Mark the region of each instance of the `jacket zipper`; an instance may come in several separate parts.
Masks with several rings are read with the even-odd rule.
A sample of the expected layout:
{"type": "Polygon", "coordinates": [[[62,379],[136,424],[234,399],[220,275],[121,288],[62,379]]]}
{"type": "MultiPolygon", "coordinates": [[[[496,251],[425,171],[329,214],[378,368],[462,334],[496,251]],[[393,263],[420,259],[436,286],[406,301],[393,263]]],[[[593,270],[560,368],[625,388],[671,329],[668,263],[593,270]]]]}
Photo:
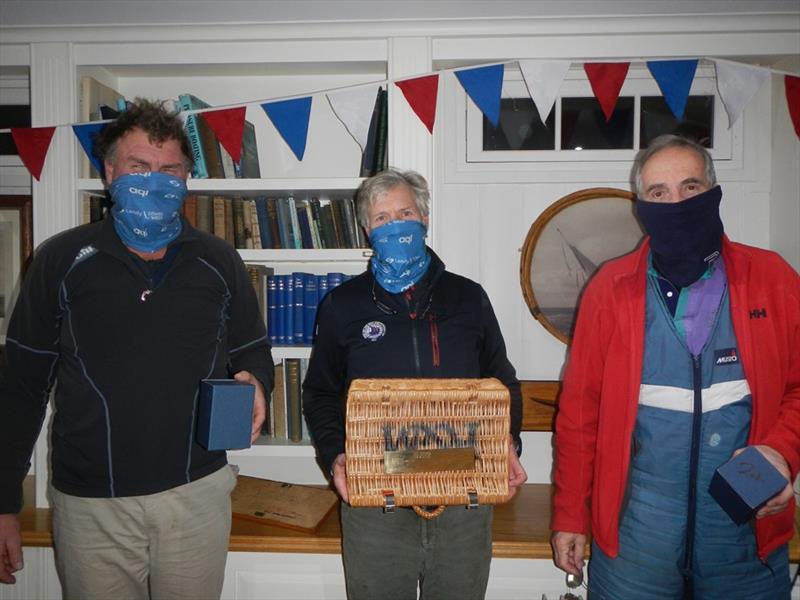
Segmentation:
{"type": "Polygon", "coordinates": [[[416,307],[414,311],[411,311],[412,292],[409,289],[404,295],[409,311],[409,316],[412,321],[411,333],[412,337],[412,343],[415,371],[417,377],[421,377],[421,367],[419,353],[419,347],[417,330],[418,326],[416,307]]]}
{"type": "Polygon", "coordinates": [[[433,367],[440,367],[440,353],[438,335],[438,326],[436,322],[434,313],[428,314],[429,320],[432,350],[432,359],[433,367]]]}
{"type": "Polygon", "coordinates": [[[696,519],[697,481],[697,475],[699,460],[700,434],[702,415],[702,387],[701,357],[692,355],[693,365],[693,408],[689,482],[687,514],[686,527],[687,525],[684,565],[683,571],[685,586],[684,597],[689,599],[693,597],[692,567],[693,557],[694,532],[696,519]]]}

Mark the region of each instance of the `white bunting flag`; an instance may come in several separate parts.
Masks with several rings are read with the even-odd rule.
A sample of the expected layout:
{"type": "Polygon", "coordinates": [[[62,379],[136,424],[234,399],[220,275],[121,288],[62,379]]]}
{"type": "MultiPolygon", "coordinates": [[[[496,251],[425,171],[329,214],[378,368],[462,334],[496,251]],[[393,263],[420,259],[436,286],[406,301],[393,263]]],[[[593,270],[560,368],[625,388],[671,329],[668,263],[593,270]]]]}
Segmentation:
{"type": "Polygon", "coordinates": [[[363,151],[366,147],[370,123],[376,100],[378,89],[383,86],[377,84],[326,93],[327,97],[334,112],[363,151]]]}
{"type": "Polygon", "coordinates": [[[528,91],[538,110],[542,123],[545,123],[557,97],[564,78],[571,65],[570,61],[520,60],[518,63],[528,91]]]}
{"type": "Polygon", "coordinates": [[[715,60],[718,92],[727,112],[729,121],[729,129],[738,120],[746,105],[770,76],[770,71],[764,68],[740,63],[734,63],[722,60],[715,60]]]}

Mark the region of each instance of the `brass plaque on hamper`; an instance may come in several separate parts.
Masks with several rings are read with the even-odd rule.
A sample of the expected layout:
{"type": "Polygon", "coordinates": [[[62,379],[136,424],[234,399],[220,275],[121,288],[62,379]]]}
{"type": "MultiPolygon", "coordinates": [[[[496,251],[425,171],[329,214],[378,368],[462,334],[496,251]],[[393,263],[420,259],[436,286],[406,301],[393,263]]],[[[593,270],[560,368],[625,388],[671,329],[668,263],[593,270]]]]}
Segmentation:
{"type": "Polygon", "coordinates": [[[400,450],[384,452],[384,471],[388,474],[434,472],[461,470],[473,470],[475,466],[475,449],[471,447],[465,448],[448,448],[421,450],[400,450]]]}

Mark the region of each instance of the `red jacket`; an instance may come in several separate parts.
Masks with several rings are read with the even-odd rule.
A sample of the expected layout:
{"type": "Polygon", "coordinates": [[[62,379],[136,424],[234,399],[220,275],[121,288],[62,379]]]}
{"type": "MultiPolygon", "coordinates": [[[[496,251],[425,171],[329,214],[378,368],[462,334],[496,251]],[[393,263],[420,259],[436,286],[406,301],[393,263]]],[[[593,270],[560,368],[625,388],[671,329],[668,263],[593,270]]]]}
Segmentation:
{"type": "MultiPolygon", "coordinates": [[[[649,239],[638,250],[605,264],[587,286],[583,294],[563,384],[556,424],[553,514],[551,530],[588,534],[590,527],[594,540],[612,558],[618,555],[620,510],[627,483],[632,435],[637,414],[645,332],[645,296],[649,239]]],[[[794,479],[800,468],[800,276],[775,252],[734,243],[725,238],[722,251],[728,282],[731,316],[743,367],[752,394],[753,408],[749,444],[765,444],[779,452],[787,461],[794,479]]],[[[791,539],[793,532],[794,504],[778,515],[756,520],[756,536],[761,559],[791,539]]]]}

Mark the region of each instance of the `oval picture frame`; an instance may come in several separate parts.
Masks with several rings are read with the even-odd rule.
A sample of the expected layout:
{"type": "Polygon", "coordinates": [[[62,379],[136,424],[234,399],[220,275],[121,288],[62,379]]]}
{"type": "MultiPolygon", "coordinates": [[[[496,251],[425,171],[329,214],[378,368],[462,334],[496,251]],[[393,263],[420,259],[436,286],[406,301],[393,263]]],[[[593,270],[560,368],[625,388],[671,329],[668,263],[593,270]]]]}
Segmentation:
{"type": "Polygon", "coordinates": [[[531,226],[522,248],[520,264],[520,282],[523,295],[531,313],[547,331],[564,343],[569,343],[579,299],[584,286],[601,264],[608,260],[630,252],[640,243],[644,235],[634,212],[635,194],[622,189],[597,187],[580,190],[559,199],[544,210],[531,226]]]}

